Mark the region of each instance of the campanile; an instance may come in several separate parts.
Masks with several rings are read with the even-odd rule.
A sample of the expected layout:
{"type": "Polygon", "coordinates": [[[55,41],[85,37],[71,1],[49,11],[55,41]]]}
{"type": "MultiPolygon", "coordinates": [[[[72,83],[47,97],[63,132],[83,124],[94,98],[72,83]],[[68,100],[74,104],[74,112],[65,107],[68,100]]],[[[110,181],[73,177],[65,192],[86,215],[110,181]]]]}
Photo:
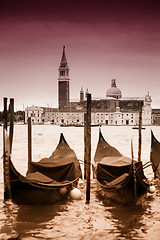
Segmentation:
{"type": "Polygon", "coordinates": [[[59,109],[64,109],[65,107],[69,107],[69,80],[70,82],[69,75],[69,68],[66,57],[65,50],[65,46],[63,46],[63,51],[61,60],[59,68],[58,86],[58,97],[59,105],[59,109]]]}

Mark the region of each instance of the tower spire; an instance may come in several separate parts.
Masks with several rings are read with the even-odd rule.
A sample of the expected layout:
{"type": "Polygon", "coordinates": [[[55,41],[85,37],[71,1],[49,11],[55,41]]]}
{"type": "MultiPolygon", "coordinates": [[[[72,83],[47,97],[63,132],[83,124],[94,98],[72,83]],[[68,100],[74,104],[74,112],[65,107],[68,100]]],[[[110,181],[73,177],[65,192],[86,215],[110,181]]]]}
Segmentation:
{"type": "Polygon", "coordinates": [[[61,60],[60,67],[66,67],[68,63],[67,64],[67,60],[65,52],[65,46],[63,46],[63,51],[61,60]]]}

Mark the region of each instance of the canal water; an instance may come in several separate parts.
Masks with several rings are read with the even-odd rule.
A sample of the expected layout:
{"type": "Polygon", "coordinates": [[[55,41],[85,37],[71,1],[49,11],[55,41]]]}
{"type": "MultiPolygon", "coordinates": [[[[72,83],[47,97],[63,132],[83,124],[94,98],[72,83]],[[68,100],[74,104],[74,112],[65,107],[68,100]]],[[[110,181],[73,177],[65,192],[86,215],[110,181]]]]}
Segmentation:
{"type": "MultiPolygon", "coordinates": [[[[152,195],[148,193],[144,202],[136,206],[124,206],[102,198],[96,190],[96,184],[93,178],[91,182],[91,197],[90,204],[86,204],[85,196],[86,188],[85,180],[80,180],[78,188],[82,191],[82,196],[81,200],[74,200],[69,199],[50,206],[18,206],[14,204],[9,200],[5,202],[3,199],[3,169],[2,164],[3,160],[1,158],[0,165],[0,239],[7,239],[19,236],[19,239],[29,239],[33,240],[38,239],[61,239],[68,240],[73,239],[88,240],[92,239],[96,240],[103,239],[113,240],[120,239],[130,240],[141,239],[149,239],[160,240],[160,183],[156,180],[156,192],[152,195]]],[[[60,133],[63,132],[66,139],[71,148],[75,151],[78,158],[83,160],[84,154],[84,129],[80,127],[63,127],[51,125],[36,125],[32,127],[32,142],[33,160],[37,161],[44,157],[49,157],[58,144],[60,133]]],[[[137,158],[138,152],[138,130],[134,130],[129,126],[118,127],[112,126],[103,126],[102,132],[106,140],[123,154],[130,157],[131,155],[131,137],[133,140],[135,158],[137,158]]],[[[14,132],[12,160],[15,166],[20,173],[25,175],[27,168],[27,156],[28,152],[27,145],[27,125],[15,125],[14,132]]],[[[143,163],[149,161],[150,149],[150,129],[152,129],[156,137],[160,140],[160,127],[147,127],[142,132],[142,159],[143,163]]],[[[93,127],[91,135],[92,149],[91,157],[93,159],[98,139],[99,127],[93,127]]],[[[145,169],[145,175],[153,182],[153,175],[151,167],[145,169]]],[[[0,127],[0,152],[2,157],[3,149],[2,127],[0,127]]]]}

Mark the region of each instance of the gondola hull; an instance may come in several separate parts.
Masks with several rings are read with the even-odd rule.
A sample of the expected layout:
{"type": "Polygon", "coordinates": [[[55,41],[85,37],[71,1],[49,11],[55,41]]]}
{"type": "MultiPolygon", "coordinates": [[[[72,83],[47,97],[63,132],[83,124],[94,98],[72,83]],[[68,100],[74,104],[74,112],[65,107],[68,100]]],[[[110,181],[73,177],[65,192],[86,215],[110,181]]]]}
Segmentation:
{"type": "Polygon", "coordinates": [[[143,170],[142,161],[136,161],[127,157],[123,156],[118,150],[107,143],[102,135],[100,130],[99,140],[94,158],[94,167],[93,165],[94,172],[94,176],[97,181],[98,190],[99,194],[108,199],[108,198],[120,203],[125,204],[137,203],[137,202],[141,196],[144,196],[147,192],[149,188],[149,183],[147,179],[144,174],[143,170]]]}
{"type": "MultiPolygon", "coordinates": [[[[63,197],[60,193],[60,189],[62,188],[52,189],[45,189],[36,187],[29,184],[18,181],[19,182],[11,184],[11,199],[13,203],[20,205],[46,205],[53,204],[67,197],[67,195],[66,193],[63,197]]],[[[67,193],[69,192],[68,190],[67,193]]]]}
{"type": "Polygon", "coordinates": [[[10,179],[8,183],[8,187],[10,192],[10,196],[13,203],[20,205],[44,205],[53,204],[64,199],[68,197],[70,191],[73,187],[74,186],[76,187],[78,182],[78,178],[73,181],[69,182],[66,184],[60,183],[56,183],[54,187],[53,183],[51,186],[43,184],[29,181],[24,177],[15,169],[11,160],[9,158],[9,167],[10,179]]]}
{"type": "Polygon", "coordinates": [[[136,204],[142,196],[144,198],[148,190],[149,185],[148,184],[146,181],[137,182],[137,191],[135,196],[135,191],[133,182],[129,181],[125,184],[125,185],[117,187],[111,189],[109,188],[104,184],[101,184],[97,179],[97,190],[100,195],[105,199],[109,199],[115,202],[127,205],[132,204],[136,204]]]}
{"type": "Polygon", "coordinates": [[[160,143],[156,138],[153,133],[153,131],[151,131],[151,145],[150,160],[152,164],[152,168],[154,173],[154,177],[156,178],[160,178],[160,143]]]}
{"type": "Polygon", "coordinates": [[[38,162],[29,162],[29,165],[26,177],[22,176],[16,169],[13,164],[11,158],[9,143],[9,139],[6,134],[5,140],[5,144],[4,165],[4,181],[7,188],[8,194],[13,203],[20,205],[40,205],[53,204],[66,198],[69,196],[70,190],[77,186],[79,178],[81,177],[81,171],[80,167],[79,162],[74,152],[69,146],[64,138],[62,133],[60,139],[58,146],[52,154],[51,157],[42,159],[38,162]]]}

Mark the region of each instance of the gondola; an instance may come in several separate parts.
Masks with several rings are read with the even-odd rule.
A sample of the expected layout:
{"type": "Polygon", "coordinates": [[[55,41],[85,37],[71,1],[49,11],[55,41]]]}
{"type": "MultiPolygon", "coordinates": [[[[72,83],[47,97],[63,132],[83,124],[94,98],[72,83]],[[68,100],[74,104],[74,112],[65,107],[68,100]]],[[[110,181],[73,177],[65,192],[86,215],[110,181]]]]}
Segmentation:
{"type": "Polygon", "coordinates": [[[10,154],[9,139],[5,133],[5,139],[6,145],[4,166],[5,176],[10,198],[13,203],[20,205],[34,205],[53,204],[65,198],[69,195],[70,190],[77,186],[81,173],[79,162],[74,151],[70,148],[63,135],[61,134],[59,143],[55,150],[49,158],[45,158],[37,162],[30,162],[26,176],[22,176],[16,169],[13,164],[10,154]]]}
{"type": "Polygon", "coordinates": [[[99,133],[99,139],[96,150],[94,158],[94,166],[93,164],[94,171],[94,175],[97,181],[98,189],[98,193],[108,199],[111,199],[117,202],[124,204],[136,203],[140,197],[148,191],[150,186],[149,182],[145,176],[143,170],[142,161],[136,161],[122,155],[118,150],[107,143],[102,135],[101,130],[99,133]]]}
{"type": "Polygon", "coordinates": [[[155,137],[152,130],[151,131],[151,145],[150,160],[152,164],[152,168],[154,173],[154,178],[155,178],[159,177],[160,179],[160,143],[155,137]]]}

